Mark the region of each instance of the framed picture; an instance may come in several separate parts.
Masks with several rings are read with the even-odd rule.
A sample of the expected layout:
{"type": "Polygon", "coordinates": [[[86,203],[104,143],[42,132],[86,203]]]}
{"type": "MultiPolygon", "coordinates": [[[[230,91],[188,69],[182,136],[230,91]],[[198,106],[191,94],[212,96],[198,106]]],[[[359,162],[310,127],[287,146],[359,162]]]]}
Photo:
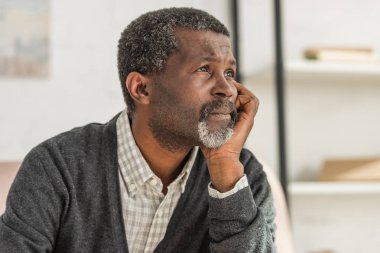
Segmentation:
{"type": "Polygon", "coordinates": [[[49,68],[49,4],[48,0],[0,0],[0,77],[44,77],[48,76],[49,68]]]}

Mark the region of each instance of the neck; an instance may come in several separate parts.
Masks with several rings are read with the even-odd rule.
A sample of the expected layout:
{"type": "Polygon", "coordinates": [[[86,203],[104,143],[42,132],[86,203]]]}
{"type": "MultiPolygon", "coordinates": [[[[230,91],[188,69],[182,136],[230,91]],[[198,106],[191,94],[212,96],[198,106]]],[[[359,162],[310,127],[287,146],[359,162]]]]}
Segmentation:
{"type": "Polygon", "coordinates": [[[181,172],[184,165],[187,160],[189,154],[192,147],[185,148],[178,150],[174,152],[164,148],[158,142],[154,137],[147,123],[142,121],[135,117],[131,125],[131,129],[136,143],[152,171],[160,178],[163,184],[163,191],[166,192],[167,186],[176,179],[176,178],[181,172]]]}

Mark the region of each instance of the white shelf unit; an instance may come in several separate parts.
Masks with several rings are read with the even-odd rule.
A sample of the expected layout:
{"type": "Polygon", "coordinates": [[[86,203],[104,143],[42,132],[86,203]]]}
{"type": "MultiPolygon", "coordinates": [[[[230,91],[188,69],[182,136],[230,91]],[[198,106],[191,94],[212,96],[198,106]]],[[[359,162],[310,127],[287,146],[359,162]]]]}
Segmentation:
{"type": "MultiPolygon", "coordinates": [[[[335,84],[343,85],[347,84],[358,87],[369,84],[373,84],[380,85],[380,61],[364,62],[344,62],[324,61],[300,59],[291,59],[286,62],[284,67],[287,78],[289,93],[291,92],[291,83],[295,83],[303,85],[306,87],[318,83],[318,88],[313,87],[314,90],[325,89],[325,86],[319,84],[335,84]]],[[[292,183],[289,183],[288,191],[292,194],[300,194],[297,189],[303,189],[312,194],[325,192],[321,188],[331,189],[331,190],[335,189],[337,193],[339,192],[354,193],[356,190],[370,192],[374,189],[379,189],[380,182],[376,183],[365,182],[359,183],[328,183],[309,181],[311,182],[300,182],[297,180],[310,180],[310,178],[294,178],[292,183]],[[362,187],[368,184],[370,185],[367,187],[362,187]]],[[[330,190],[326,190],[326,194],[330,192],[330,190]]],[[[339,87],[344,89],[344,85],[339,87]]],[[[379,98],[380,100],[380,94],[378,94],[379,98]]],[[[372,153],[370,156],[374,156],[372,153]]]]}
{"type": "Polygon", "coordinates": [[[363,75],[367,76],[380,77],[380,62],[325,62],[314,60],[300,60],[292,60],[288,61],[285,65],[285,69],[288,73],[295,74],[309,75],[310,74],[318,75],[322,74],[343,75],[363,75]]]}
{"type": "MultiPolygon", "coordinates": [[[[313,180],[317,174],[317,163],[312,160],[304,170],[299,170],[300,165],[307,164],[308,160],[304,160],[289,169],[307,176],[292,179],[288,186],[289,199],[296,252],[303,253],[327,249],[337,253],[346,252],[377,252],[380,241],[380,221],[377,217],[380,209],[380,182],[373,181],[363,182],[337,182],[303,181],[301,180],[313,180]],[[313,174],[307,174],[307,170],[312,170],[313,174]],[[363,245],[357,248],[358,244],[363,245]]],[[[292,120],[293,139],[296,135],[294,130],[298,127],[309,129],[312,124],[317,124],[322,131],[326,131],[327,135],[317,135],[335,144],[343,140],[340,136],[329,136],[328,134],[337,133],[338,125],[341,121],[347,123],[348,114],[352,114],[352,118],[368,123],[369,114],[377,116],[380,96],[379,90],[380,78],[380,63],[350,63],[324,62],[301,60],[292,60],[285,63],[285,69],[287,78],[290,101],[299,103],[290,103],[289,108],[299,114],[299,120],[311,113],[313,117],[309,117],[304,121],[298,120],[293,116],[292,120]],[[312,109],[318,108],[319,103],[315,103],[316,97],[321,95],[322,103],[328,102],[331,107],[331,112],[326,114],[327,107],[320,111],[312,109]],[[369,113],[364,117],[358,117],[360,110],[355,110],[355,106],[347,107],[351,94],[353,103],[359,108],[368,109],[369,113]],[[324,119],[333,125],[328,128],[322,128],[324,119]],[[309,102],[309,97],[311,102],[304,107],[301,106],[309,102]],[[335,96],[338,102],[332,102],[335,96]],[[340,102],[345,106],[339,108],[340,102]],[[297,110],[297,106],[303,107],[297,110]],[[339,116],[337,121],[335,115],[339,116]],[[373,89],[372,93],[368,88],[373,89]],[[311,112],[307,111],[311,108],[311,112]]],[[[359,143],[355,150],[359,152],[358,156],[368,155],[372,156],[374,150],[378,150],[377,140],[378,136],[374,127],[364,128],[357,134],[353,127],[344,130],[361,139],[369,141],[367,147],[365,141],[359,143]]],[[[317,153],[319,149],[326,148],[326,145],[318,145],[317,138],[299,138],[292,142],[298,149],[310,143],[313,156],[323,160],[327,158],[326,154],[341,157],[351,155],[341,154],[346,152],[352,155],[354,151],[348,149],[343,152],[339,149],[343,145],[332,145],[330,152],[317,153]]],[[[305,156],[305,152],[300,154],[293,151],[293,155],[305,156]]],[[[378,126],[377,121],[370,126],[378,126]]]]}
{"type": "Polygon", "coordinates": [[[375,194],[380,194],[380,182],[293,182],[289,184],[288,191],[291,195],[295,196],[310,195],[352,195],[375,194]]]}

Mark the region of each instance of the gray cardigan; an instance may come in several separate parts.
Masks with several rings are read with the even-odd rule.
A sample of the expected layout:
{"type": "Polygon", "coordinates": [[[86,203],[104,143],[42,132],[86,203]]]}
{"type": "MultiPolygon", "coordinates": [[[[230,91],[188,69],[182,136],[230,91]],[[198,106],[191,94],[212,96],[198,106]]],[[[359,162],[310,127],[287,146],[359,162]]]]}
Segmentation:
{"type": "MultiPolygon", "coordinates": [[[[106,124],[90,124],[61,134],[38,145],[25,158],[8,195],[6,211],[0,218],[0,252],[122,252],[128,252],[121,205],[117,156],[116,117],[106,124]]],[[[274,241],[275,228],[273,203],[270,189],[261,165],[249,151],[244,149],[241,153],[241,161],[244,165],[250,186],[245,188],[230,196],[223,199],[209,198],[207,187],[210,180],[205,159],[199,151],[185,189],[171,218],[164,238],[153,252],[275,252],[274,241]]]]}

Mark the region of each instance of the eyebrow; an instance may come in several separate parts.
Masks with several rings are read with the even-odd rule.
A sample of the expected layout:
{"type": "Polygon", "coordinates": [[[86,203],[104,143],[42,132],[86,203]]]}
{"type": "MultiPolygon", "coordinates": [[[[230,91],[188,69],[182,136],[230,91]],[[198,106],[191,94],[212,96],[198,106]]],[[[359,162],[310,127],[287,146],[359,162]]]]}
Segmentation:
{"type": "MultiPolygon", "coordinates": [[[[207,56],[205,57],[201,57],[202,62],[203,61],[214,62],[221,62],[221,59],[217,57],[211,56],[207,56]]],[[[236,61],[233,59],[229,61],[230,64],[234,66],[236,66],[236,61]]]]}

